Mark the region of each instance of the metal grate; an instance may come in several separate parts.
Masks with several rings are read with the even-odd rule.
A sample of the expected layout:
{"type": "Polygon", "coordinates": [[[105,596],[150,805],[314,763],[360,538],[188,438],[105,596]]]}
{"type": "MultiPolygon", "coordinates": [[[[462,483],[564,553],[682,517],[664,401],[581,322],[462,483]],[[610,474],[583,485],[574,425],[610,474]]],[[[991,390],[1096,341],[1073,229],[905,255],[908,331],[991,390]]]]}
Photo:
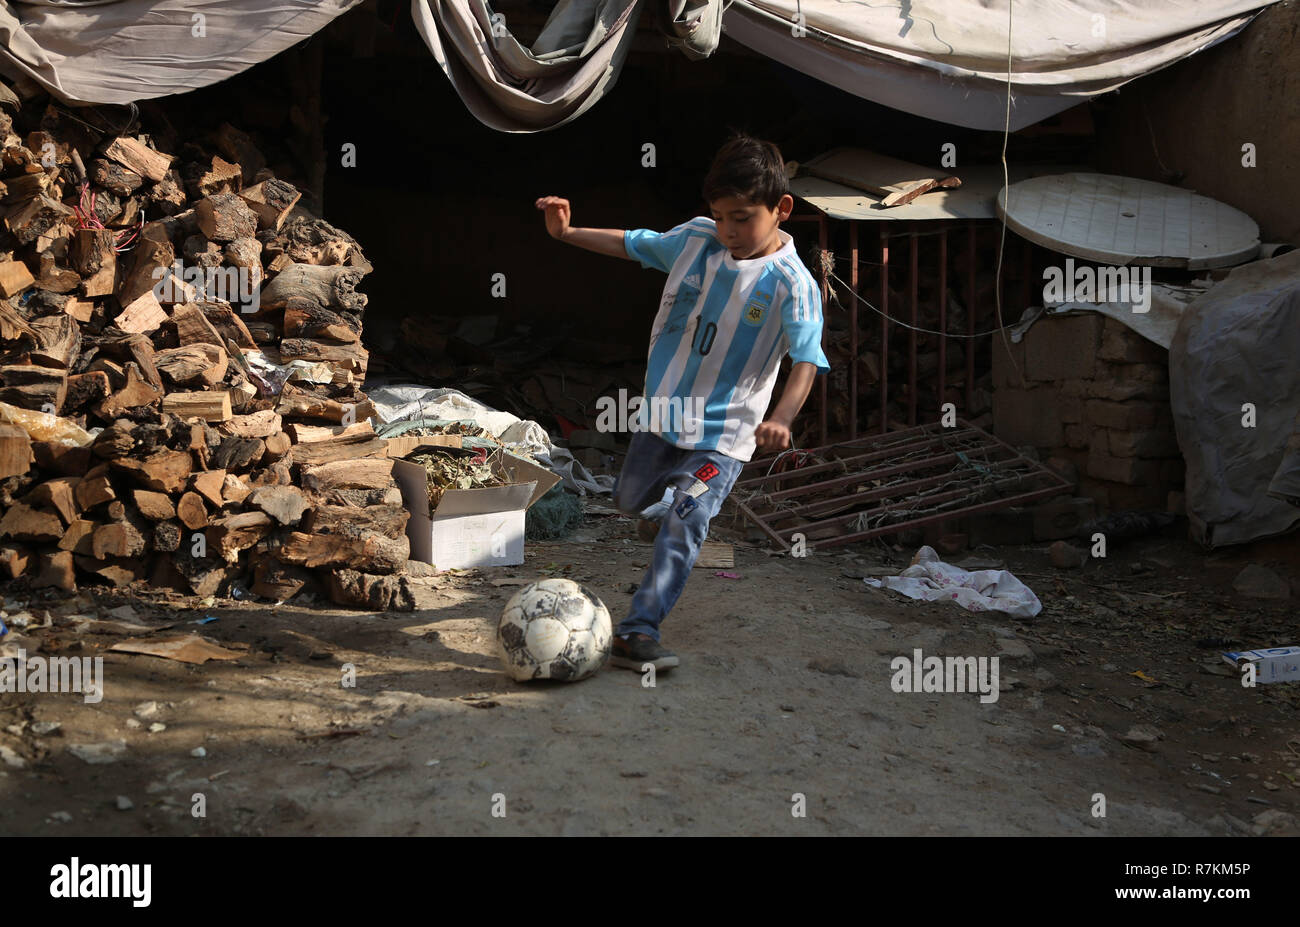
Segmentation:
{"type": "Polygon", "coordinates": [[[978,427],[958,418],[955,427],[928,424],[901,431],[751,461],[743,469],[731,493],[741,512],[783,550],[789,550],[796,533],[822,548],[888,535],[910,528],[1035,501],[1072,490],[1069,482],[978,427]]]}

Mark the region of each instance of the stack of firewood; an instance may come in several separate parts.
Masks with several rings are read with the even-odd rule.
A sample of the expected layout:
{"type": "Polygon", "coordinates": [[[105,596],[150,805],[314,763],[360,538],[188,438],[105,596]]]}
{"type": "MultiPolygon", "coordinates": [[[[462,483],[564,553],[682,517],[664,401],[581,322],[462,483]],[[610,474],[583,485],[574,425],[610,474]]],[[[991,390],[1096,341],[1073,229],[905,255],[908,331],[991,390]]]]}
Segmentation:
{"type": "Polygon", "coordinates": [[[251,593],[280,602],[318,582],[335,602],[371,608],[411,609],[405,510],[393,480],[387,444],[371,428],[372,407],[360,388],[369,358],[360,340],[366,297],[354,288],[371,268],[354,239],[296,206],[300,193],[272,175],[246,135],[224,124],[210,149],[187,142],[180,158],[153,149],[148,136],[99,134],[49,109],[25,136],[15,130],[16,98],[0,94],[0,457],[0,577],[71,591],[81,582],[147,583],[201,596],[251,593]]]}

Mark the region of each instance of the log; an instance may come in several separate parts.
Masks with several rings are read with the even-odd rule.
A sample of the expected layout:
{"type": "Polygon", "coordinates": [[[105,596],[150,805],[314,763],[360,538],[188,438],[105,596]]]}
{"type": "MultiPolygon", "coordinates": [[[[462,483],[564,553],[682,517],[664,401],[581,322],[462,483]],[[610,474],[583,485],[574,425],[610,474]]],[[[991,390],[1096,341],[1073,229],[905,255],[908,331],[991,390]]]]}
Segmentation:
{"type": "Polygon", "coordinates": [[[85,519],[77,519],[70,524],[58,544],[58,549],[84,555],[91,555],[93,548],[93,537],[96,530],[99,526],[96,522],[85,519]]]}
{"type": "MultiPolygon", "coordinates": [[[[162,412],[174,414],[183,419],[198,417],[210,422],[224,422],[233,416],[229,392],[221,392],[196,392],[172,393],[165,396],[162,401],[162,412]]],[[[215,454],[212,459],[215,463],[217,459],[215,454]]],[[[223,462],[217,466],[227,466],[223,462]]]]}
{"type": "Polygon", "coordinates": [[[197,304],[192,303],[179,306],[173,310],[170,321],[175,327],[180,345],[209,344],[225,349],[224,340],[197,304]]]}
{"type": "Polygon", "coordinates": [[[35,277],[35,285],[41,289],[58,294],[70,293],[81,285],[82,279],[78,273],[65,265],[63,256],[66,252],[66,239],[57,239],[42,250],[42,244],[46,239],[42,237],[37,240],[36,246],[38,250],[37,255],[38,271],[35,277]]]}
{"type": "Polygon", "coordinates": [[[21,503],[17,503],[8,507],[0,521],[0,537],[11,537],[15,539],[37,542],[50,542],[59,540],[64,532],[63,522],[56,513],[29,507],[21,503]]]}
{"type": "Polygon", "coordinates": [[[254,565],[253,582],[250,588],[255,595],[278,602],[286,601],[302,590],[313,578],[313,574],[306,569],[280,563],[271,557],[263,557],[256,560],[254,565]]]}
{"type": "Polygon", "coordinates": [[[142,460],[135,460],[127,458],[112,461],[112,468],[129,476],[143,488],[171,494],[182,490],[192,470],[192,461],[189,453],[164,449],[142,460]]]}
{"type": "Polygon", "coordinates": [[[228,357],[224,348],[210,343],[196,343],[158,351],[154,358],[156,366],[162,376],[176,386],[189,386],[209,390],[213,389],[224,380],[228,367],[228,357]]]}
{"type": "Polygon", "coordinates": [[[120,287],[117,294],[120,302],[125,306],[131,304],[146,292],[154,292],[156,287],[172,272],[176,257],[174,247],[158,223],[154,222],[146,226],[142,231],[128,267],[123,274],[120,287]]]}
{"type": "Polygon", "coordinates": [[[181,495],[176,505],[177,516],[183,525],[190,530],[196,530],[206,527],[208,523],[208,515],[202,499],[196,492],[188,491],[181,495]]]}
{"type": "Polygon", "coordinates": [[[242,317],[231,306],[209,301],[200,301],[195,303],[216,333],[223,339],[222,344],[232,342],[240,348],[257,349],[257,344],[242,317]]]}
{"type": "Polygon", "coordinates": [[[241,569],[214,558],[192,558],[183,551],[171,556],[172,565],[185,579],[193,593],[198,596],[214,596],[242,573],[241,569]]]}
{"type": "Polygon", "coordinates": [[[272,519],[263,511],[241,513],[224,517],[213,521],[205,531],[210,556],[214,551],[229,563],[233,564],[237,562],[241,551],[253,546],[270,532],[273,526],[272,519]]]}
{"type": "Polygon", "coordinates": [[[269,229],[278,232],[289,214],[301,197],[301,193],[289,183],[276,178],[272,178],[247,188],[239,194],[241,198],[256,215],[259,230],[269,229]]]}
{"type": "Polygon", "coordinates": [[[0,295],[7,299],[17,295],[35,284],[35,279],[28,268],[23,262],[10,260],[0,263],[0,295]]]}
{"type": "Polygon", "coordinates": [[[128,521],[124,520],[99,526],[94,532],[92,540],[92,556],[97,560],[104,560],[117,557],[134,557],[143,553],[147,547],[145,536],[128,521]]]}
{"type": "Polygon", "coordinates": [[[78,518],[81,510],[76,498],[76,488],[82,479],[75,477],[55,477],[37,485],[24,497],[23,502],[32,506],[38,506],[55,510],[65,525],[69,525],[78,518]]]}
{"type": "Polygon", "coordinates": [[[330,311],[307,299],[292,298],[284,308],[283,333],[285,338],[306,338],[323,339],[343,343],[355,343],[361,341],[360,325],[354,318],[330,311]]]}
{"type": "Polygon", "coordinates": [[[293,447],[289,436],[281,431],[265,439],[266,450],[262,459],[263,463],[268,465],[285,458],[293,447]]]}
{"type": "Polygon", "coordinates": [[[31,440],[27,432],[18,426],[7,424],[0,424],[0,479],[28,473],[34,460],[31,440]]]}
{"type": "Polygon", "coordinates": [[[300,338],[284,338],[280,345],[280,355],[283,363],[288,363],[294,360],[305,360],[311,362],[325,362],[334,368],[351,374],[359,380],[364,379],[368,363],[369,353],[359,342],[348,344],[328,344],[300,338]]]}
{"type": "Polygon", "coordinates": [[[125,419],[114,422],[100,432],[91,445],[91,451],[97,458],[108,460],[129,456],[136,447],[135,424],[125,419]]]}
{"type": "Polygon", "coordinates": [[[116,499],[116,494],[107,474],[92,475],[88,473],[86,477],[78,482],[74,488],[74,500],[77,507],[82,513],[96,506],[116,499]]]}
{"type": "Polygon", "coordinates": [[[86,473],[92,465],[92,455],[89,447],[73,447],[56,440],[36,440],[32,442],[32,449],[36,467],[44,472],[62,475],[73,475],[80,476],[86,473]]]}
{"type": "Polygon", "coordinates": [[[311,508],[311,504],[301,490],[288,486],[263,486],[254,489],[246,499],[246,503],[264,512],[281,525],[293,525],[298,523],[311,508]]]}
{"type": "Polygon", "coordinates": [[[115,318],[114,323],[119,330],[128,333],[147,333],[155,331],[169,317],[152,290],[145,290],[115,318]]]}
{"type": "Polygon", "coordinates": [[[190,489],[205,499],[215,507],[219,508],[224,504],[223,487],[227,474],[224,469],[216,469],[197,473],[191,478],[190,489]]]}
{"type": "Polygon", "coordinates": [[[34,319],[30,324],[36,344],[27,353],[28,360],[35,365],[69,370],[79,355],[82,342],[80,329],[75,320],[65,314],[34,319]]]}
{"type": "Polygon", "coordinates": [[[144,179],[142,175],[119,164],[102,158],[97,158],[91,161],[90,178],[93,183],[103,187],[120,196],[130,196],[143,185],[144,179]]]}
{"type": "Polygon", "coordinates": [[[370,437],[360,434],[295,445],[289,454],[289,462],[294,465],[313,466],[336,461],[387,457],[387,441],[373,435],[373,430],[370,437]]]}
{"type": "Polygon", "coordinates": [[[167,494],[150,490],[134,489],[132,493],[132,497],[138,510],[143,517],[153,522],[174,519],[176,515],[176,511],[171,499],[167,494]]]}
{"type": "Polygon", "coordinates": [[[85,324],[90,322],[95,309],[95,304],[91,301],[73,297],[68,299],[64,307],[64,312],[79,323],[85,324]]]}
{"type": "MultiPolygon", "coordinates": [[[[128,363],[135,363],[144,381],[159,391],[163,390],[163,382],[156,368],[154,360],[155,355],[153,345],[149,337],[139,333],[101,339],[99,343],[100,352],[128,363]]],[[[92,362],[91,368],[97,369],[92,362]]]]}
{"type": "Polygon", "coordinates": [[[372,533],[395,539],[404,536],[409,514],[401,504],[376,506],[362,510],[340,505],[322,504],[314,507],[303,523],[302,531],[314,534],[341,534],[372,533]]]}
{"type": "Polygon", "coordinates": [[[368,298],[354,289],[366,273],[361,269],[337,265],[329,266],[294,263],[284,268],[261,291],[261,304],[263,309],[284,309],[291,299],[301,299],[332,311],[364,312],[368,298]]]}
{"type": "Polygon", "coordinates": [[[199,228],[210,241],[227,242],[240,238],[255,236],[257,229],[257,217],[243,200],[233,193],[219,193],[204,197],[194,207],[199,228]]]}
{"type": "Polygon", "coordinates": [[[341,460],[303,468],[300,475],[303,488],[313,492],[324,492],[336,489],[386,489],[392,484],[392,460],[387,458],[370,458],[359,460],[341,460]]]}
{"type": "Polygon", "coordinates": [[[179,549],[182,536],[181,526],[178,522],[171,520],[157,522],[154,527],[152,544],[155,550],[162,552],[174,552],[179,549]]]}
{"type": "Polygon", "coordinates": [[[91,371],[86,373],[72,375],[67,378],[67,388],[62,412],[66,415],[75,415],[89,406],[97,404],[111,394],[109,375],[102,371],[91,371]]]}
{"type": "Polygon", "coordinates": [[[121,417],[128,410],[150,405],[159,402],[164,395],[162,389],[146,382],[140,377],[134,364],[128,364],[126,370],[126,385],[97,404],[94,408],[94,414],[107,421],[112,421],[121,417]]]}
{"type": "Polygon", "coordinates": [[[333,489],[319,494],[315,497],[322,503],[357,508],[373,506],[403,505],[401,491],[395,486],[384,489],[333,489]]]}
{"type": "Polygon", "coordinates": [[[216,193],[237,193],[242,187],[242,172],[239,164],[232,164],[213,154],[208,169],[197,179],[196,188],[201,195],[206,196],[216,193]]]}
{"type": "Polygon", "coordinates": [[[326,588],[331,601],[341,605],[380,611],[413,611],[415,607],[414,593],[408,576],[376,575],[349,569],[331,570],[326,575],[326,588]]]}
{"type": "Polygon", "coordinates": [[[282,415],[291,416],[349,424],[366,421],[375,415],[373,404],[367,399],[346,403],[316,395],[292,383],[285,383],[275,410],[282,415]]]}
{"type": "Polygon", "coordinates": [[[228,470],[246,470],[259,460],[265,452],[265,442],[257,438],[243,438],[231,436],[223,439],[222,443],[211,456],[211,467],[228,470]]]}
{"type": "Polygon", "coordinates": [[[62,408],[66,397],[67,381],[67,369],[30,365],[7,365],[0,368],[0,400],[21,408],[58,414],[62,408]]]}
{"type": "Polygon", "coordinates": [[[93,276],[106,266],[113,266],[116,261],[115,243],[117,234],[111,229],[87,229],[77,229],[73,235],[70,254],[73,269],[85,278],[93,276]]]}
{"type": "Polygon", "coordinates": [[[39,194],[9,213],[5,219],[5,225],[17,241],[24,245],[30,245],[47,232],[63,223],[76,220],[72,209],[43,194],[39,194]]]}
{"type": "Polygon", "coordinates": [[[157,152],[135,139],[127,137],[117,137],[104,150],[105,157],[117,162],[132,171],[154,182],[162,181],[166,176],[174,156],[157,152]]]}
{"type": "Polygon", "coordinates": [[[274,550],[274,556],[283,562],[312,568],[323,567],[364,567],[367,572],[392,573],[402,570],[409,556],[409,541],[405,536],[396,540],[375,534],[349,536],[340,534],[326,535],[314,535],[290,531],[282,545],[274,550]]]}
{"type": "Polygon", "coordinates": [[[53,587],[70,594],[77,591],[72,553],[68,551],[54,551],[40,554],[39,569],[32,583],[32,588],[42,588],[53,587]]]}
{"type": "Polygon", "coordinates": [[[24,574],[30,565],[35,563],[31,550],[25,546],[17,545],[10,545],[0,548],[0,579],[15,579],[24,574]]]}
{"type": "Polygon", "coordinates": [[[263,410],[245,415],[235,415],[229,420],[220,424],[217,429],[222,435],[248,438],[259,438],[266,439],[282,432],[282,417],[272,410],[263,410]]]}
{"type": "Polygon", "coordinates": [[[241,505],[254,488],[236,475],[226,474],[223,481],[222,492],[225,505],[241,505]]]}

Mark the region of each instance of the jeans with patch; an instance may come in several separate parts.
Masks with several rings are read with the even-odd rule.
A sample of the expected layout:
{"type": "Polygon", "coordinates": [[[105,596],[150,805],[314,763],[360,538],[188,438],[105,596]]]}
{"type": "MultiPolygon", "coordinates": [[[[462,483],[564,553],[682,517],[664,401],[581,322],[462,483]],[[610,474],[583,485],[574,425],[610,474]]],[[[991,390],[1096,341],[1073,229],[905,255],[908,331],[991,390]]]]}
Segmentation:
{"type": "Polygon", "coordinates": [[[693,450],[676,447],[650,432],[635,432],[632,437],[627,457],[613,489],[613,502],[619,510],[660,521],[652,560],[634,596],[628,616],[616,628],[615,634],[643,633],[659,641],[659,626],[681,595],[707,534],[709,522],[716,515],[745,463],[715,450],[693,450]]]}

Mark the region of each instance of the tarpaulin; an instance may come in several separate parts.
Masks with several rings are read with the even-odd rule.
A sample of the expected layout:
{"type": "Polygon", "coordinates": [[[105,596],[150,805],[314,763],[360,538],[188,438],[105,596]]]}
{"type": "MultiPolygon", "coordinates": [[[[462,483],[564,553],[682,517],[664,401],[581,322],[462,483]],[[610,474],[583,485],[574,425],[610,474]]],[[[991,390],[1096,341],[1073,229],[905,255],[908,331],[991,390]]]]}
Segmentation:
{"type": "Polygon", "coordinates": [[[273,3],[244,0],[42,0],[0,3],[0,70],[11,77],[21,72],[44,86],[52,94],[68,102],[122,104],[185,92],[225,80],[311,36],[363,0],[279,0],[273,3]]]}
{"type": "Polygon", "coordinates": [[[1300,493],[1300,442],[1289,442],[1300,415],[1300,323],[1300,250],[1280,257],[1243,264],[1184,310],[1170,348],[1171,403],[1179,445],[1186,461],[1185,506],[1194,537],[1207,546],[1218,547],[1280,534],[1300,523],[1300,509],[1284,500],[1300,493]]]}
{"type": "MultiPolygon", "coordinates": [[[[580,116],[613,88],[645,9],[653,4],[667,43],[695,61],[712,55],[723,32],[751,49],[855,95],[927,118],[982,129],[1002,129],[1008,80],[1012,99],[1010,128],[1017,129],[1214,45],[1242,29],[1256,12],[1276,0],[1127,0],[1017,0],[1008,21],[1008,0],[904,0],[876,3],[809,0],[558,0],[538,38],[526,47],[512,32],[508,14],[494,12],[486,0],[412,0],[411,14],[419,32],[470,111],[483,123],[503,131],[526,132],[555,128],[580,116]]],[[[47,0],[0,3],[0,70],[25,72],[62,98],[75,102],[122,103],[183,92],[228,78],[313,34],[361,0],[314,2],[235,0],[47,0]]]]}

